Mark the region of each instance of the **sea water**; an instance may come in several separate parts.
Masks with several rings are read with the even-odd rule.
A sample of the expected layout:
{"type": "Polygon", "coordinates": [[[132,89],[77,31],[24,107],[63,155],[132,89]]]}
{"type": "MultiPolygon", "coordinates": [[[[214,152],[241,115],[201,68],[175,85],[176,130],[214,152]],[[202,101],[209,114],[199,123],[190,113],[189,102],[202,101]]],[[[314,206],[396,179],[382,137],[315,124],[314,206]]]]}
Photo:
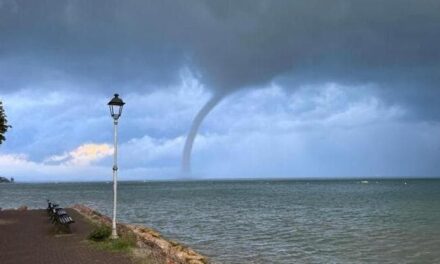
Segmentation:
{"type": "MultiPolygon", "coordinates": [[[[123,182],[118,185],[118,220],[127,223],[143,224],[159,230],[165,237],[182,242],[209,257],[216,263],[440,263],[440,180],[377,180],[361,181],[355,180],[321,181],[267,180],[243,181],[190,181],[146,182],[123,182]]],[[[112,213],[112,183],[16,184],[0,184],[0,208],[13,208],[24,205],[34,208],[45,208],[47,198],[66,206],[79,203],[88,205],[108,215],[112,213]]]]}

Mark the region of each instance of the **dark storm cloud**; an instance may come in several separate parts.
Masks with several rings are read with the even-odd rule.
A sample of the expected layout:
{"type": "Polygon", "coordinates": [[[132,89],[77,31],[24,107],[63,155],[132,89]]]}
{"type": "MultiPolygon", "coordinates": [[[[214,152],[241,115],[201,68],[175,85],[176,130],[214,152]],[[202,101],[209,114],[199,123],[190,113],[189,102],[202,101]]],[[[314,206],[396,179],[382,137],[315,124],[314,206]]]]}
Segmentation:
{"type": "Polygon", "coordinates": [[[293,89],[302,84],[333,82],[349,84],[376,84],[384,98],[392,102],[402,102],[436,118],[440,118],[440,110],[436,99],[439,95],[440,71],[440,2],[436,1],[193,1],[2,1],[0,7],[0,90],[17,89],[38,81],[42,82],[56,78],[91,84],[95,89],[126,90],[151,89],[175,82],[182,67],[188,67],[215,93],[227,93],[246,87],[261,86],[277,78],[284,87],[293,89]]]}

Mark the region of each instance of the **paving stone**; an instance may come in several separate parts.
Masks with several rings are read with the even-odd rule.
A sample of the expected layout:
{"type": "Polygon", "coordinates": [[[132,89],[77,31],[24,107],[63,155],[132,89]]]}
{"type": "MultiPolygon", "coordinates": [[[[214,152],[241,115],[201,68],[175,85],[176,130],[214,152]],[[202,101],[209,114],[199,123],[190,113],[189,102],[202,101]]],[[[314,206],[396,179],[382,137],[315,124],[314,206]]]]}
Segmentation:
{"type": "Polygon", "coordinates": [[[0,211],[0,264],[85,264],[92,263],[97,264],[101,263],[110,264],[128,264],[132,263],[130,257],[123,253],[109,252],[96,249],[86,243],[86,238],[92,229],[92,226],[80,215],[76,211],[68,209],[68,212],[76,222],[70,225],[72,233],[67,235],[54,235],[55,231],[55,226],[50,223],[48,216],[45,210],[32,210],[22,211],[12,210],[0,211]]]}

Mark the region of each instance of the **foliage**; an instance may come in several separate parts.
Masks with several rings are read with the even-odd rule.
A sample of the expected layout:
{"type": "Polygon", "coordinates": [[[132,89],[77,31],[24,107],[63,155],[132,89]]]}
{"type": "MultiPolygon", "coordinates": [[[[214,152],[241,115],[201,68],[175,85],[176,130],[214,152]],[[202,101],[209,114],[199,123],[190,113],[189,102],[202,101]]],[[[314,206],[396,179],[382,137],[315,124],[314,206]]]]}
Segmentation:
{"type": "Polygon", "coordinates": [[[2,182],[7,183],[11,182],[11,181],[4,177],[1,177],[0,175],[0,183],[4,183],[2,182]]]}
{"type": "Polygon", "coordinates": [[[101,241],[103,241],[109,238],[111,234],[111,228],[105,225],[98,225],[100,226],[96,226],[93,231],[89,234],[88,239],[96,242],[101,241]]]}
{"type": "Polygon", "coordinates": [[[7,120],[6,115],[4,111],[2,102],[0,100],[0,144],[5,140],[5,136],[4,135],[11,126],[9,126],[7,120]]]}

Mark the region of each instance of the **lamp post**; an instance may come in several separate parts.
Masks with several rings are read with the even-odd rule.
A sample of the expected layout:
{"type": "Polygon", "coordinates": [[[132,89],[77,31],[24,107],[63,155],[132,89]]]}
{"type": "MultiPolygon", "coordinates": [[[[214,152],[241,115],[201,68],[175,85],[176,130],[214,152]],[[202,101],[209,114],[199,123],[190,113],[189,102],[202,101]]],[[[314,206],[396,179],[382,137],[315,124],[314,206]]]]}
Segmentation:
{"type": "Polygon", "coordinates": [[[123,107],[125,103],[123,101],[118,94],[114,94],[114,96],[108,104],[110,111],[112,117],[114,121],[114,154],[113,177],[113,211],[112,226],[112,230],[111,239],[116,239],[118,238],[116,226],[117,192],[117,173],[118,169],[117,162],[117,147],[118,139],[117,128],[119,117],[121,116],[123,107]]]}

